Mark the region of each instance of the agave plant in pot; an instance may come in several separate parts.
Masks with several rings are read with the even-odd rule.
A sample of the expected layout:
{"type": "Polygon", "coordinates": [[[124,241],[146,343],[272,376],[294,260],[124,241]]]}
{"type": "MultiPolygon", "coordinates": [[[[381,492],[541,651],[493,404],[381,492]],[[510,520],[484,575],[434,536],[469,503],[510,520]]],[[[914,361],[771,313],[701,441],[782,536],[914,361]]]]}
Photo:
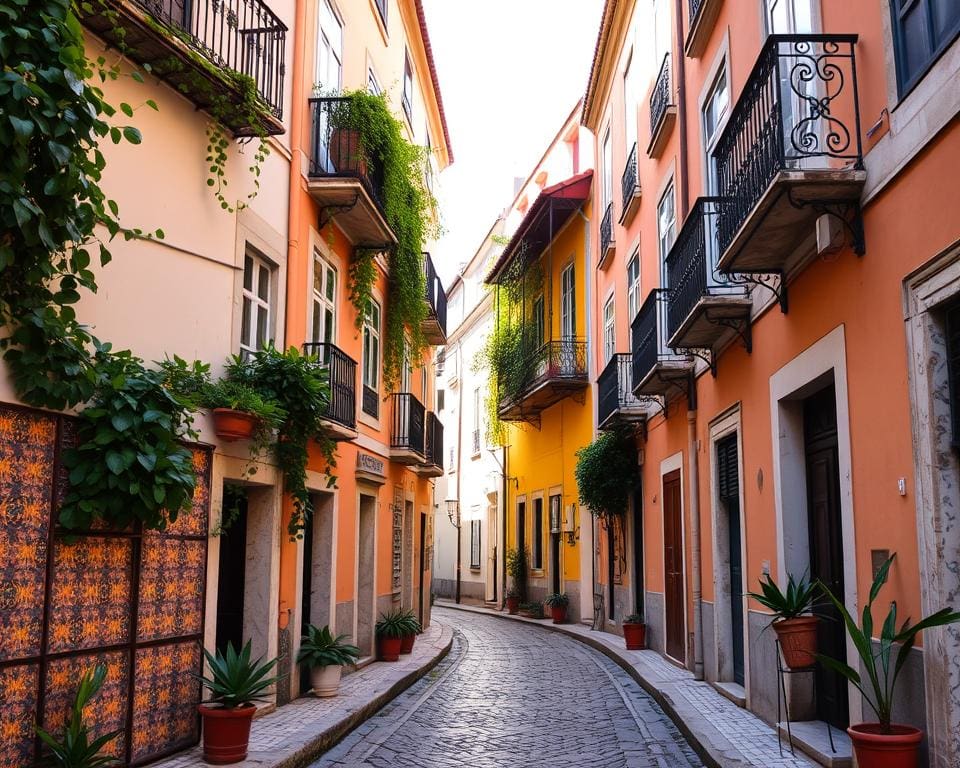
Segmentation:
{"type": "Polygon", "coordinates": [[[277,663],[277,658],[265,662],[262,656],[252,661],[251,643],[249,640],[239,653],[229,642],[224,653],[217,651],[215,655],[203,649],[209,668],[209,677],[197,676],[211,696],[198,707],[203,720],[203,755],[206,762],[213,764],[228,764],[243,761],[247,755],[251,722],[256,709],[255,702],[264,700],[263,693],[279,678],[267,676],[277,663]]]}
{"type": "Polygon", "coordinates": [[[863,675],[845,662],[818,653],[817,660],[846,678],[861,694],[876,716],[878,722],[856,724],[847,729],[853,743],[858,765],[864,768],[917,768],[918,752],[923,732],[911,726],[892,722],[896,683],[920,632],[960,621],[960,613],[948,608],[941,609],[913,625],[907,618],[897,629],[897,604],[893,600],[880,630],[879,642],[875,644],[873,638],[874,625],[872,607],[887,579],[895,557],[895,553],[877,570],[859,626],[839,598],[823,585],[823,592],[841,614],[847,631],[857,651],[863,675]]]}
{"type": "Polygon", "coordinates": [[[642,616],[638,614],[631,614],[624,618],[622,626],[626,647],[629,650],[641,650],[645,648],[645,624],[642,616]]]}
{"type": "Polygon", "coordinates": [[[810,614],[821,586],[808,580],[805,575],[798,580],[789,574],[786,591],[781,591],[770,575],[766,573],[765,580],[761,579],[761,593],[748,593],[754,599],[774,614],[771,625],[777,635],[785,663],[792,670],[809,668],[816,662],[818,617],[810,614]]]}
{"type": "Polygon", "coordinates": [[[380,660],[393,662],[398,661],[403,637],[409,633],[409,626],[404,611],[397,609],[380,615],[375,628],[377,643],[378,656],[380,660]]]}
{"type": "Polygon", "coordinates": [[[551,617],[554,624],[560,624],[566,621],[569,599],[566,593],[552,593],[545,598],[544,603],[551,609],[551,617]]]}
{"type": "Polygon", "coordinates": [[[417,635],[422,631],[422,627],[413,610],[409,610],[404,613],[407,631],[401,638],[400,654],[403,655],[412,653],[417,635]]]}
{"type": "Polygon", "coordinates": [[[360,655],[359,647],[343,642],[347,635],[334,636],[328,625],[321,628],[309,624],[303,637],[296,661],[306,666],[310,671],[311,686],[314,694],[319,697],[331,697],[336,695],[340,682],[343,666],[356,662],[360,655]]]}

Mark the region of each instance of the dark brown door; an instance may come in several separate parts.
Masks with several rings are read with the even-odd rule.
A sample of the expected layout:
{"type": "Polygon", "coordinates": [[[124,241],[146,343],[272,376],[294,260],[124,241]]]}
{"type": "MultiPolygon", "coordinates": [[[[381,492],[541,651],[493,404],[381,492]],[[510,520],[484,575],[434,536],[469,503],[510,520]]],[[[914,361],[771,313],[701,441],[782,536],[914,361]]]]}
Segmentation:
{"type": "MultiPolygon", "coordinates": [[[[826,584],[834,594],[844,599],[842,532],[835,391],[832,385],[804,401],[804,430],[808,507],[810,577],[826,584]]],[[[818,718],[840,728],[846,728],[849,723],[847,685],[843,677],[819,664],[816,669],[816,709],[818,718]]],[[[844,624],[837,610],[832,605],[820,608],[818,612],[823,618],[818,627],[819,652],[842,661],[846,661],[846,650],[844,624]]]]}
{"type": "Polygon", "coordinates": [[[685,662],[684,620],[684,593],[681,502],[680,472],[677,470],[666,475],[663,480],[664,538],[665,595],[666,647],[667,654],[677,661],[685,662]]]}

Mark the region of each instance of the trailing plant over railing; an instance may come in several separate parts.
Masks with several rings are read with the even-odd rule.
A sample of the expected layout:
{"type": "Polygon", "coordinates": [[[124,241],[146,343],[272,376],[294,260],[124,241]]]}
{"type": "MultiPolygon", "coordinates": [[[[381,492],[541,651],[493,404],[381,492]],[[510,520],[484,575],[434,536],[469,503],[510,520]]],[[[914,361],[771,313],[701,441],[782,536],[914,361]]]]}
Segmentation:
{"type": "Polygon", "coordinates": [[[578,487],[580,504],[589,508],[594,516],[603,519],[626,513],[629,503],[629,497],[638,479],[637,452],[632,432],[626,427],[602,433],[591,443],[578,450],[575,474],[578,487]]]}
{"type": "MultiPolygon", "coordinates": [[[[368,175],[382,181],[382,203],[386,220],[398,241],[389,254],[388,305],[383,352],[384,381],[389,388],[398,380],[403,364],[406,340],[412,360],[419,359],[425,345],[420,325],[427,317],[422,256],[427,241],[439,233],[435,199],[425,183],[428,154],[426,149],[413,144],[405,139],[403,123],[391,113],[385,94],[377,95],[358,90],[343,93],[344,99],[329,113],[335,129],[353,131],[358,135],[357,148],[360,164],[366,167],[368,175]]],[[[372,252],[362,250],[355,253],[350,271],[351,299],[361,322],[370,298],[375,275],[372,252]]]]}

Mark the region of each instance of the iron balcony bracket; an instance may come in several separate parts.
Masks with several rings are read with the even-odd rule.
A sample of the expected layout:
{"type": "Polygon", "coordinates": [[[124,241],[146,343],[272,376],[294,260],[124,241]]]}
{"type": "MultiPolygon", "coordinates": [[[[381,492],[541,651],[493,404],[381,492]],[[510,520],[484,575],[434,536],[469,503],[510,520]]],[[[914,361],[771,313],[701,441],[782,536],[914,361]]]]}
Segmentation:
{"type": "Polygon", "coordinates": [[[787,314],[789,309],[787,280],[785,274],[781,271],[776,272],[754,273],[730,273],[726,275],[730,282],[766,288],[777,298],[782,314],[787,314]]]}
{"type": "MultiPolygon", "coordinates": [[[[684,350],[685,352],[707,364],[709,368],[712,377],[716,379],[717,373],[717,366],[715,356],[712,349],[689,348],[684,350]]],[[[707,316],[709,321],[715,324],[719,322],[712,319],[707,316]]],[[[685,391],[684,394],[690,394],[685,391]]]]}
{"type": "MultiPolygon", "coordinates": [[[[748,354],[752,353],[752,331],[751,322],[749,317],[743,319],[723,317],[713,317],[707,312],[706,317],[711,323],[732,329],[740,339],[744,347],[748,354]]],[[[711,358],[715,357],[711,349],[711,358]]]]}
{"type": "Polygon", "coordinates": [[[345,213],[353,209],[357,204],[359,200],[359,194],[355,194],[352,202],[348,204],[334,205],[325,206],[321,208],[318,218],[318,229],[321,230],[339,213],[345,213]]]}
{"type": "Polygon", "coordinates": [[[841,223],[850,236],[852,249],[858,257],[864,256],[866,252],[864,223],[861,206],[858,201],[840,200],[816,200],[804,201],[795,199],[792,194],[788,194],[788,199],[791,205],[796,208],[809,207],[820,215],[830,215],[841,223]]]}
{"type": "MultiPolygon", "coordinates": [[[[659,414],[666,418],[667,412],[667,402],[666,397],[654,396],[641,396],[637,399],[646,407],[653,406],[654,408],[651,417],[655,416],[659,414]]],[[[647,421],[646,419],[641,422],[641,430],[642,436],[645,442],[647,435],[647,421]]]]}

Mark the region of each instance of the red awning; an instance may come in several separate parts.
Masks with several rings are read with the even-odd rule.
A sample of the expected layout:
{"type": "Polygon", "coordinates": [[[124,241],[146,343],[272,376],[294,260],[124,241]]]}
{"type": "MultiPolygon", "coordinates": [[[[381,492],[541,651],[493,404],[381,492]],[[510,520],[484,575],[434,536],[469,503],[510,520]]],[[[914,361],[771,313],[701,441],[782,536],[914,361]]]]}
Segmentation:
{"type": "Polygon", "coordinates": [[[486,279],[487,284],[496,284],[511,261],[523,250],[527,259],[534,259],[544,251],[571,216],[590,196],[593,171],[589,170],[542,190],[536,200],[527,212],[513,236],[486,279]]]}

